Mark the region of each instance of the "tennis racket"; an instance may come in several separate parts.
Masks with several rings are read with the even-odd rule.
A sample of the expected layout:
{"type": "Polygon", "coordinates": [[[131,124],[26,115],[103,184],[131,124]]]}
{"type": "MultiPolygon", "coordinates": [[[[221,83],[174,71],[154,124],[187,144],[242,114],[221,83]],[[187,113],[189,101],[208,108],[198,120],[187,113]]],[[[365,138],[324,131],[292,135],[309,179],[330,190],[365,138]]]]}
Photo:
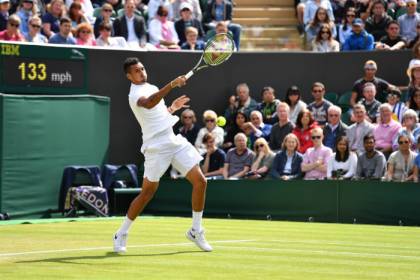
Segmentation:
{"type": "Polygon", "coordinates": [[[199,61],[195,67],[184,76],[188,79],[197,72],[202,69],[206,68],[210,66],[215,66],[219,65],[228,60],[231,56],[235,48],[235,44],[230,34],[224,33],[219,33],[210,38],[206,43],[203,53],[199,61]]]}

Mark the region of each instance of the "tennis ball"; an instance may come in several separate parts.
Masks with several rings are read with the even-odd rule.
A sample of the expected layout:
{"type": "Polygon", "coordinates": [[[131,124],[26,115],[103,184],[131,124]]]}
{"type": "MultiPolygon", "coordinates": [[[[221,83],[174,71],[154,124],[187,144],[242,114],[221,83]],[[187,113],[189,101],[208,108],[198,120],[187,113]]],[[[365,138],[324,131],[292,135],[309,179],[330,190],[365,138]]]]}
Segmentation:
{"type": "Polygon", "coordinates": [[[224,127],[226,124],[226,120],[223,116],[219,116],[217,119],[217,125],[220,127],[224,127]]]}

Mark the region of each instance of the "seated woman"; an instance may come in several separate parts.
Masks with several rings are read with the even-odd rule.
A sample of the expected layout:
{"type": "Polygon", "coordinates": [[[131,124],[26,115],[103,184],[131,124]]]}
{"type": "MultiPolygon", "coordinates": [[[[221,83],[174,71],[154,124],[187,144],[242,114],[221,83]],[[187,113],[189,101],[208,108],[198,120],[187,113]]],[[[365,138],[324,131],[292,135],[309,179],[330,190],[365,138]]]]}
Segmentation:
{"type": "Polygon", "coordinates": [[[88,23],[82,23],[77,26],[76,31],[76,39],[77,45],[92,46],[96,46],[96,42],[93,35],[93,30],[92,26],[88,23]]]}
{"type": "Polygon", "coordinates": [[[318,127],[317,123],[314,119],[311,112],[308,109],[304,108],[306,109],[302,109],[297,118],[296,126],[293,130],[292,133],[296,135],[299,141],[299,147],[298,149],[299,153],[304,154],[308,148],[313,147],[313,143],[311,139],[311,130],[317,127],[318,127]]]}
{"type": "Polygon", "coordinates": [[[388,160],[388,169],[386,175],[386,180],[391,181],[405,182],[406,181],[413,181],[417,182],[418,178],[418,170],[415,166],[414,162],[416,157],[416,153],[410,150],[411,140],[407,135],[402,134],[398,137],[398,141],[399,147],[397,151],[393,152],[390,156],[388,160]]]}
{"type": "Polygon", "coordinates": [[[68,13],[68,16],[71,20],[72,29],[72,33],[75,34],[76,32],[77,26],[82,23],[89,23],[88,19],[87,19],[83,13],[81,4],[78,2],[73,2],[70,6],[68,13]]]}
{"type": "Polygon", "coordinates": [[[255,156],[253,162],[251,166],[251,170],[247,174],[247,178],[252,179],[259,179],[264,177],[268,174],[273,162],[275,155],[271,150],[267,142],[264,138],[258,138],[254,144],[254,150],[255,156]]]}
{"type": "Polygon", "coordinates": [[[156,18],[152,19],[149,24],[149,29],[150,43],[158,48],[163,49],[180,49],[179,44],[178,46],[179,39],[174,26],[174,22],[168,20],[168,16],[169,12],[165,6],[159,6],[157,11],[156,18]]]}
{"type": "Polygon", "coordinates": [[[315,38],[312,42],[312,50],[315,52],[339,52],[340,50],[340,46],[338,42],[333,38],[332,33],[330,27],[330,25],[324,23],[319,30],[315,38]]]}
{"type": "Polygon", "coordinates": [[[349,149],[349,139],[345,136],[339,136],[336,141],[336,152],[332,155],[331,159],[328,163],[327,168],[327,179],[350,179],[356,174],[357,164],[357,155],[349,149]]]}
{"type": "Polygon", "coordinates": [[[236,134],[240,132],[244,132],[242,129],[243,124],[249,121],[245,113],[241,112],[237,112],[235,116],[235,121],[228,129],[227,127],[227,132],[224,143],[223,144],[223,148],[226,152],[227,151],[234,146],[234,138],[236,134]]]}
{"type": "Polygon", "coordinates": [[[270,172],[270,176],[275,179],[289,180],[291,179],[300,178],[302,175],[301,168],[301,164],[303,159],[302,155],[298,151],[299,145],[299,141],[297,137],[292,133],[290,133],[284,138],[281,151],[277,153],[274,159],[270,172]]]}
{"type": "Polygon", "coordinates": [[[204,144],[203,143],[203,139],[204,135],[208,133],[212,133],[215,138],[217,148],[218,146],[219,148],[222,144],[224,139],[224,129],[216,125],[217,115],[214,111],[210,110],[208,110],[203,113],[203,120],[205,124],[205,126],[199,130],[195,143],[195,147],[196,147],[200,154],[204,154],[206,152],[206,148],[204,144]]]}

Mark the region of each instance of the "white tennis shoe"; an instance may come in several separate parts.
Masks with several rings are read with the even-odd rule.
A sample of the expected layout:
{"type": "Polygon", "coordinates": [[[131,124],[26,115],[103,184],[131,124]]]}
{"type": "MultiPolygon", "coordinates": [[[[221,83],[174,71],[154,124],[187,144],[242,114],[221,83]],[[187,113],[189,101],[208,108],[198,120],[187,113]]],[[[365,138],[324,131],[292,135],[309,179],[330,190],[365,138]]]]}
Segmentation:
{"type": "Polygon", "coordinates": [[[207,241],[206,241],[203,228],[202,230],[198,232],[191,228],[191,229],[186,232],[186,238],[193,242],[202,250],[207,252],[211,252],[213,249],[207,241]]]}
{"type": "Polygon", "coordinates": [[[113,244],[114,252],[119,253],[125,253],[126,251],[126,244],[128,236],[128,234],[120,234],[116,233],[113,238],[113,244]]]}

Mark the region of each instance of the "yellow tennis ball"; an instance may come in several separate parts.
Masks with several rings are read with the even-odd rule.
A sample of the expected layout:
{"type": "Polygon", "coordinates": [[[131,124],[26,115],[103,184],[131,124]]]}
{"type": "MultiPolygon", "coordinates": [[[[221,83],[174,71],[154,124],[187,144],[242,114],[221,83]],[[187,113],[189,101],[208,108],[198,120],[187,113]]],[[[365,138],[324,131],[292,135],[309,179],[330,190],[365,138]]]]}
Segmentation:
{"type": "Polygon", "coordinates": [[[226,124],[226,120],[223,116],[219,116],[217,119],[217,125],[220,127],[224,127],[226,124]]]}

